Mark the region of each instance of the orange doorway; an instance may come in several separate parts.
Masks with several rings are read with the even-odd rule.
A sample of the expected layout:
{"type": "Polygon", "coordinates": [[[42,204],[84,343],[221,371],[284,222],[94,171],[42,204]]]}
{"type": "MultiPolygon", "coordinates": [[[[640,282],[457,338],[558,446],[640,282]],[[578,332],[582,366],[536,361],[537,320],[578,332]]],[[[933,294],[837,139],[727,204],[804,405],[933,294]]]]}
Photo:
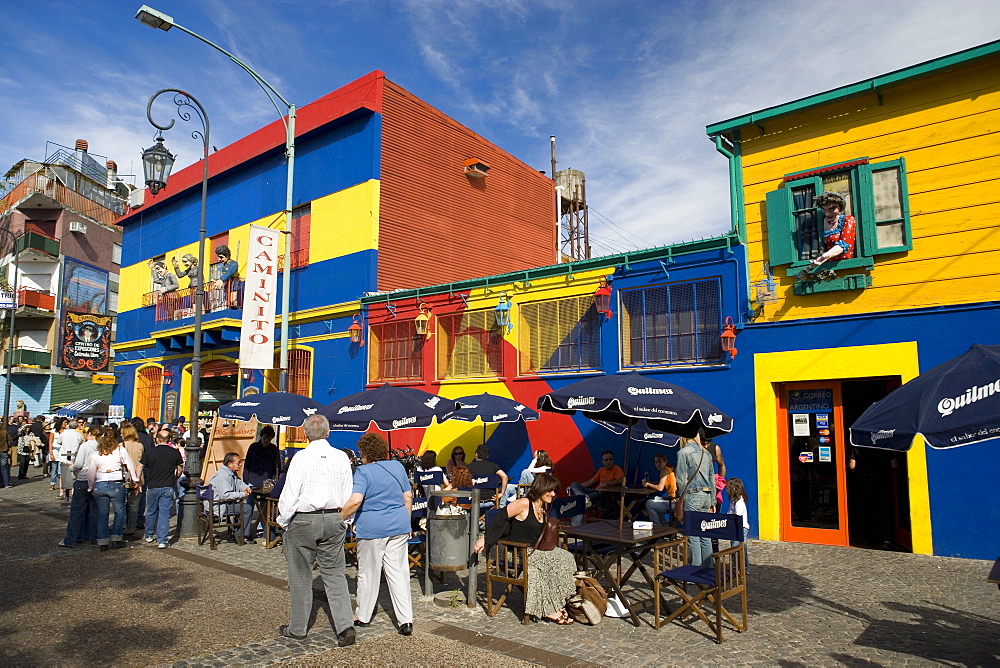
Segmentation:
{"type": "Polygon", "coordinates": [[[778,386],[778,455],[781,503],[781,540],[844,546],[849,545],[844,437],[840,382],[836,381],[782,384],[778,386]]]}

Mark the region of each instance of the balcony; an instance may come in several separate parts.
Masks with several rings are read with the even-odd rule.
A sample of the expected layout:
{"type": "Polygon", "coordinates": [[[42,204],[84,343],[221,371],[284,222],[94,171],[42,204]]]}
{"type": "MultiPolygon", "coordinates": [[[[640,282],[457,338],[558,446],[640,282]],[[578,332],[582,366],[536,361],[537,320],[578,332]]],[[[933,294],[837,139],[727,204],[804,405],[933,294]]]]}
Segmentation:
{"type": "Polygon", "coordinates": [[[27,212],[40,209],[60,209],[65,208],[77,211],[95,220],[111,225],[125,211],[125,203],[101,188],[81,178],[81,187],[86,182],[86,189],[96,200],[71,188],[68,188],[46,170],[46,173],[36,173],[29,176],[10,191],[5,198],[6,203],[0,205],[0,212],[12,206],[27,212]]]}
{"type": "MultiPolygon", "coordinates": [[[[144,294],[142,302],[144,306],[156,306],[155,321],[162,322],[180,320],[193,317],[195,309],[195,288],[185,288],[161,294],[154,292],[144,294]]],[[[203,313],[207,314],[227,310],[241,310],[243,305],[243,294],[245,282],[241,279],[231,279],[221,288],[209,288],[204,292],[203,313]]]]}
{"type": "MultiPolygon", "coordinates": [[[[39,367],[47,368],[51,366],[51,352],[24,348],[15,348],[13,351],[12,366],[39,367]]],[[[6,351],[4,351],[3,363],[6,364],[6,351]]]]}
{"type": "Polygon", "coordinates": [[[54,261],[58,260],[60,249],[60,244],[58,240],[54,239],[33,231],[28,231],[19,237],[17,241],[17,251],[25,258],[29,259],[54,261]]]}
{"type": "Polygon", "coordinates": [[[55,312],[55,295],[48,293],[26,288],[23,288],[18,291],[17,305],[19,309],[23,307],[44,311],[55,312]]]}

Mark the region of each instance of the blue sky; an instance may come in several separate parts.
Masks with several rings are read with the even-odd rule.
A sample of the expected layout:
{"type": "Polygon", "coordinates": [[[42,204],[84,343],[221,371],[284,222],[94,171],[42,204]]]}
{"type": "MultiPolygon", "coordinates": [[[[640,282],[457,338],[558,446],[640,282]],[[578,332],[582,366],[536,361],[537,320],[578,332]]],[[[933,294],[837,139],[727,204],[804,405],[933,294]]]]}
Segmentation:
{"type": "MultiPolygon", "coordinates": [[[[726,164],[703,133],[705,125],[1000,38],[999,0],[680,1],[514,0],[152,0],[147,3],[227,49],[255,68],[293,103],[303,105],[372,70],[381,69],[392,80],[539,170],[549,170],[549,135],[557,135],[559,167],[585,171],[595,256],[724,233],[730,226],[726,164]]],[[[42,0],[33,3],[5,0],[0,6],[0,165],[4,170],[22,158],[44,159],[47,141],[72,146],[76,138],[88,139],[91,152],[116,160],[122,173],[140,172],[139,155],[155,135],[145,118],[145,104],[154,91],[168,86],[189,90],[206,108],[212,122],[212,144],[221,147],[275,119],[277,113],[251,79],[226,58],[183,32],[151,30],[133,18],[142,0],[42,0]]],[[[200,156],[200,143],[174,131],[167,142],[184,166],[200,156]]]]}

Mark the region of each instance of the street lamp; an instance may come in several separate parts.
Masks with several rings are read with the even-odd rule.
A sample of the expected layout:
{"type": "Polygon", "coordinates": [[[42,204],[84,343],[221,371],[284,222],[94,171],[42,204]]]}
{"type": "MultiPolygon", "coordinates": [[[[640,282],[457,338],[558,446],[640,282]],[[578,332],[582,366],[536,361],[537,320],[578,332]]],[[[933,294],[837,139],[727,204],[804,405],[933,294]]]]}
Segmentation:
{"type": "Polygon", "coordinates": [[[275,107],[286,130],[285,152],[287,160],[286,193],[284,214],[285,238],[285,260],[282,273],[283,282],[282,291],[282,317],[280,325],[280,358],[279,391],[288,391],[288,349],[290,298],[291,245],[292,239],[291,223],[293,199],[293,182],[294,170],[296,106],[290,103],[270,84],[249,66],[218,45],[196,33],[176,23],[173,18],[144,4],[138,11],[135,18],[145,25],[167,31],[174,27],[194,37],[222,53],[251,76],[264,92],[275,107]],[[287,109],[287,122],[275,101],[276,97],[287,109]]]}
{"type": "Polygon", "coordinates": [[[192,120],[189,109],[195,112],[202,124],[202,131],[192,130],[192,137],[203,139],[203,168],[198,253],[198,264],[195,285],[194,337],[192,359],[191,411],[189,435],[185,447],[187,454],[185,491],[181,503],[183,512],[180,519],[179,537],[197,537],[196,519],[198,514],[198,502],[195,491],[195,485],[201,474],[199,434],[198,429],[199,411],[203,308],[204,304],[204,272],[208,175],[208,161],[210,142],[210,125],[206,112],[200,103],[187,92],[177,89],[162,89],[152,96],[147,105],[147,119],[158,131],[157,144],[143,152],[143,163],[145,180],[154,195],[161,188],[165,188],[173,158],[163,145],[162,131],[170,130],[175,122],[172,118],[167,125],[162,125],[153,120],[151,113],[153,103],[161,94],[172,93],[178,117],[186,121],[192,120]]]}

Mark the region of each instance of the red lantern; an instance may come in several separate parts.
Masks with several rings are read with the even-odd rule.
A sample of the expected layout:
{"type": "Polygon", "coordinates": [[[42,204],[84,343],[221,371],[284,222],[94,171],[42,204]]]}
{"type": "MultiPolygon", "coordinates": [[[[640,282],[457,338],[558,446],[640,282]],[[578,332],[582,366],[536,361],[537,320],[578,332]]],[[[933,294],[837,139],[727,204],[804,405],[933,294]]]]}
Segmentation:
{"type": "Polygon", "coordinates": [[[163,367],[162,376],[163,385],[168,386],[172,385],[172,379],[173,375],[171,370],[167,367],[163,367]]]}
{"type": "Polygon", "coordinates": [[[721,347],[724,352],[730,353],[731,358],[735,358],[738,352],[735,346],[735,341],[737,337],[736,326],[731,317],[727,317],[725,325],[720,337],[721,347]]]}
{"type": "Polygon", "coordinates": [[[360,322],[360,316],[354,315],[352,324],[348,328],[351,343],[358,343],[359,347],[363,347],[365,343],[363,339],[363,328],[360,322]]]}
{"type": "Polygon", "coordinates": [[[608,321],[613,315],[611,308],[611,296],[612,290],[606,278],[600,278],[600,286],[594,291],[595,308],[600,313],[604,313],[608,321]]]}

